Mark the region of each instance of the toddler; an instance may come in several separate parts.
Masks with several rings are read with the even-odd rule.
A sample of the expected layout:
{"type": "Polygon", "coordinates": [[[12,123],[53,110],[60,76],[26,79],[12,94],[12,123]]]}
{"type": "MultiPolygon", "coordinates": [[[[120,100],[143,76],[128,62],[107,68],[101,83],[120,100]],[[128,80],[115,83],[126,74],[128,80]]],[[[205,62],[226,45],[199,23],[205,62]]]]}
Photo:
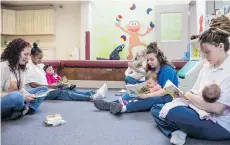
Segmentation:
{"type": "Polygon", "coordinates": [[[43,67],[45,68],[43,68],[46,73],[46,76],[47,82],[49,85],[52,84],[57,84],[59,89],[64,89],[66,88],[71,90],[75,88],[76,86],[77,85],[72,85],[71,83],[70,87],[66,84],[68,81],[66,77],[65,76],[62,78],[56,73],[55,72],[53,68],[50,64],[48,64],[43,67]]]}
{"type": "MultiPolygon", "coordinates": [[[[139,89],[137,92],[138,95],[147,94],[153,93],[160,90],[161,88],[162,87],[158,84],[157,79],[157,74],[150,71],[151,72],[148,72],[146,77],[145,78],[147,85],[139,89]]],[[[129,103],[128,101],[124,100],[123,101],[121,97],[120,96],[119,101],[125,105],[129,103]]],[[[130,102],[134,101],[134,102],[138,100],[138,98],[133,98],[135,99],[130,100],[130,102]]]]}

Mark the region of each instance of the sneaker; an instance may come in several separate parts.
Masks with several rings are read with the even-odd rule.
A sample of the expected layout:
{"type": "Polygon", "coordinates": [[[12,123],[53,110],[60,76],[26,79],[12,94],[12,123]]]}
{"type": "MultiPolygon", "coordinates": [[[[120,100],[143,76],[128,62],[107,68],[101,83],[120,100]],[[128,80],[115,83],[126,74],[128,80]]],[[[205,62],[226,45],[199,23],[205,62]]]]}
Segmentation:
{"type": "Polygon", "coordinates": [[[187,134],[179,130],[172,132],[171,135],[170,143],[174,144],[175,145],[184,145],[186,141],[186,138],[187,134]]]}
{"type": "Polygon", "coordinates": [[[114,115],[117,115],[121,113],[123,105],[122,107],[121,103],[113,103],[115,104],[111,104],[110,107],[110,113],[114,115]]]}
{"type": "Polygon", "coordinates": [[[21,118],[23,115],[22,111],[17,111],[13,112],[9,118],[11,120],[15,120],[21,118]]]}
{"type": "Polygon", "coordinates": [[[105,95],[108,90],[107,84],[106,83],[100,88],[99,88],[96,94],[98,94],[98,95],[100,99],[105,98],[105,95]]]}
{"type": "Polygon", "coordinates": [[[109,111],[110,110],[110,106],[116,102],[109,102],[102,100],[95,100],[94,102],[94,106],[99,110],[104,110],[109,111]]]}
{"type": "Polygon", "coordinates": [[[22,117],[29,111],[29,108],[26,104],[22,110],[13,112],[8,118],[8,119],[13,120],[14,120],[18,119],[22,117]]]}
{"type": "Polygon", "coordinates": [[[76,87],[76,85],[71,84],[69,88],[69,90],[74,90],[76,87]]]}

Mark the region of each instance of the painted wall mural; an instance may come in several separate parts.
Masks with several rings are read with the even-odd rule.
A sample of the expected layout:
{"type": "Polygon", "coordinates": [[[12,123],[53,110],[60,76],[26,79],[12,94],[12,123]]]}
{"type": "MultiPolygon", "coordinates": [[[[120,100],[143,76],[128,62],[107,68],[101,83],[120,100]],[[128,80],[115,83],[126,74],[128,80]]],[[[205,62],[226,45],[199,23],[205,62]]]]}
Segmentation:
{"type": "MultiPolygon", "coordinates": [[[[111,55],[115,53],[119,53],[120,59],[125,60],[132,60],[137,52],[146,49],[147,45],[154,40],[154,33],[153,31],[155,26],[154,22],[153,9],[149,7],[150,3],[144,3],[140,1],[133,2],[125,1],[107,1],[99,2],[101,1],[96,1],[93,6],[92,13],[92,19],[93,17],[92,26],[92,30],[91,55],[91,59],[95,60],[96,59],[110,59],[111,55]],[[118,46],[123,47],[122,49],[118,46]]],[[[151,5],[154,6],[154,4],[151,5]]]]}

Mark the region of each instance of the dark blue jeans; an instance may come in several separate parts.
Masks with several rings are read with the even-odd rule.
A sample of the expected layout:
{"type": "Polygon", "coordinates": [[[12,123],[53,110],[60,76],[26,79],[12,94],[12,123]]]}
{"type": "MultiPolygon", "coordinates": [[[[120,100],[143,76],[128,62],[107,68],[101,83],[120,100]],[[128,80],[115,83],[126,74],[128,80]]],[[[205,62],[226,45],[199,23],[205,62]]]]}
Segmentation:
{"type": "Polygon", "coordinates": [[[163,106],[162,104],[157,104],[152,106],[151,113],[154,119],[158,126],[164,134],[168,137],[170,137],[172,132],[178,130],[180,130],[186,133],[190,137],[199,139],[210,140],[223,140],[230,139],[230,133],[225,129],[217,123],[213,123],[212,121],[208,120],[200,120],[200,119],[197,113],[193,110],[187,107],[182,106],[171,109],[168,113],[167,118],[163,119],[159,117],[159,113],[163,106]]]}
{"type": "MultiPolygon", "coordinates": [[[[126,107],[127,108],[126,112],[131,113],[131,112],[135,112],[150,111],[153,105],[156,104],[164,104],[169,102],[172,101],[172,97],[169,95],[164,95],[166,96],[158,97],[150,97],[146,99],[138,99],[137,101],[133,101],[127,104],[126,107]]],[[[125,93],[122,97],[123,100],[127,100],[128,101],[133,99],[133,97],[129,97],[131,96],[127,93],[125,93]]]]}
{"type": "Polygon", "coordinates": [[[128,84],[136,84],[144,82],[145,81],[140,81],[128,76],[126,76],[125,79],[125,83],[128,84]]]}
{"type": "Polygon", "coordinates": [[[65,89],[67,90],[55,90],[48,93],[46,98],[44,99],[49,100],[56,100],[73,101],[89,101],[92,99],[90,98],[94,93],[95,95],[95,91],[81,90],[71,90],[65,89]]]}
{"type": "Polygon", "coordinates": [[[1,95],[1,118],[5,118],[10,116],[14,111],[21,111],[24,107],[25,103],[24,105],[24,97],[22,93],[18,91],[14,91],[14,92],[9,93],[6,95],[2,97],[1,95]]]}

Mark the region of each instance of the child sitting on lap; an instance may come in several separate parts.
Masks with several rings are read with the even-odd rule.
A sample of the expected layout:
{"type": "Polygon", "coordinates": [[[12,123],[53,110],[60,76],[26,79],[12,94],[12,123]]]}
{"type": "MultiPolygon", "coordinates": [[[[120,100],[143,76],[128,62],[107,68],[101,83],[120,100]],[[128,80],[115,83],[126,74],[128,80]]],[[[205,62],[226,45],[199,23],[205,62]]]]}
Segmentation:
{"type": "Polygon", "coordinates": [[[64,84],[68,82],[67,78],[65,76],[62,78],[56,73],[55,72],[53,68],[50,64],[48,64],[43,67],[45,68],[43,68],[46,73],[46,76],[47,82],[49,85],[52,84],[57,84],[59,89],[61,89],[68,88],[72,90],[73,89],[77,86],[75,85],[71,85],[69,88],[67,84],[64,84]]]}
{"type": "MultiPolygon", "coordinates": [[[[187,106],[191,108],[197,112],[200,118],[200,119],[204,119],[208,120],[209,119],[216,123],[216,119],[215,116],[209,115],[211,114],[207,112],[198,108],[195,106],[189,101],[183,97],[181,98],[177,98],[173,100],[173,101],[166,104],[164,106],[160,112],[159,116],[162,118],[165,118],[170,110],[173,108],[180,106],[187,106]]],[[[219,86],[220,85],[214,84],[216,83],[211,83],[204,87],[201,93],[201,95],[204,101],[211,103],[213,103],[219,99],[220,98],[221,90],[219,86]]],[[[194,90],[189,91],[193,94],[194,94],[198,95],[199,93],[194,91],[194,90]]],[[[229,112],[230,110],[226,109],[226,111],[224,111],[224,114],[229,112]]]]}
{"type": "MultiPolygon", "coordinates": [[[[138,95],[145,94],[153,93],[160,90],[161,88],[162,87],[158,84],[157,79],[157,74],[153,72],[148,72],[147,76],[145,78],[147,85],[139,89],[141,90],[138,90],[138,95]]],[[[124,103],[122,105],[124,104],[125,105],[129,103],[128,101],[124,100],[123,101],[121,96],[119,99],[120,103],[124,103]]],[[[137,101],[138,98],[133,98],[135,99],[130,100],[130,102],[135,101],[133,102],[137,101]]]]}

